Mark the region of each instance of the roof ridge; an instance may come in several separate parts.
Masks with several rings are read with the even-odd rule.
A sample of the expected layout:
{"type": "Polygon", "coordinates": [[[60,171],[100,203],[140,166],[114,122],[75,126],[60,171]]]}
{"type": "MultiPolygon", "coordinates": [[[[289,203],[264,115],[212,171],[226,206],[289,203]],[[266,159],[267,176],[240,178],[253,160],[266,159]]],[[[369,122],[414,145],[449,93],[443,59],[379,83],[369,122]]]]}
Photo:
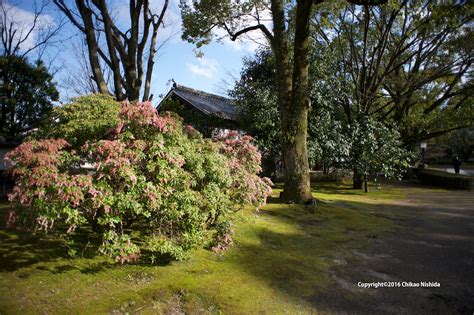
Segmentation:
{"type": "Polygon", "coordinates": [[[204,96],[215,99],[222,100],[229,102],[233,104],[234,102],[232,99],[222,96],[214,94],[199,90],[188,87],[175,83],[173,87],[178,89],[185,90],[189,92],[203,96],[204,96]]]}

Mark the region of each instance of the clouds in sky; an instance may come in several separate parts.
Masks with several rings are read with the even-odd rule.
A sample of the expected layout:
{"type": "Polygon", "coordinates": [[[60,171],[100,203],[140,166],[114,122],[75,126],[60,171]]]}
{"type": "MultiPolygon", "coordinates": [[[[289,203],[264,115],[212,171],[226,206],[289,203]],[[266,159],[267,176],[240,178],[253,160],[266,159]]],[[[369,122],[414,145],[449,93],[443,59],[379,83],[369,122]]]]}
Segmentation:
{"type": "Polygon", "coordinates": [[[219,65],[219,63],[214,59],[203,57],[195,59],[197,60],[193,63],[187,63],[186,65],[188,70],[194,75],[204,77],[210,79],[214,79],[218,73],[219,65]]]}
{"type": "MultiPolygon", "coordinates": [[[[202,47],[202,51],[205,55],[201,58],[195,58],[195,46],[181,40],[182,19],[179,7],[179,0],[170,0],[168,9],[165,16],[165,27],[158,30],[158,46],[163,45],[162,50],[156,54],[156,65],[154,69],[152,88],[152,93],[156,94],[163,89],[167,81],[173,77],[191,86],[205,90],[212,90],[212,85],[218,82],[231,72],[238,74],[242,65],[242,57],[255,52],[261,44],[266,44],[266,40],[260,31],[256,31],[246,34],[235,41],[230,40],[227,33],[221,29],[214,29],[215,40],[209,45],[202,47]]],[[[62,29],[61,34],[65,39],[60,48],[64,51],[58,59],[52,45],[47,46],[48,51],[52,51],[55,57],[52,61],[53,66],[61,67],[65,69],[84,68],[76,59],[73,52],[76,48],[70,41],[75,38],[78,45],[82,45],[83,35],[69,23],[62,29]]],[[[32,0],[19,0],[19,5],[15,6],[6,2],[15,0],[0,0],[12,13],[7,15],[17,23],[27,26],[33,22],[34,16],[33,8],[31,4],[32,0]]],[[[127,30],[130,24],[129,9],[129,0],[108,1],[110,14],[121,30],[127,30]]],[[[47,7],[46,13],[40,17],[41,25],[59,24],[64,15],[58,12],[52,4],[47,7]]],[[[35,30],[28,40],[22,44],[22,49],[29,49],[37,40],[40,32],[35,30]]],[[[155,13],[160,13],[165,0],[150,0],[150,9],[155,13]]],[[[56,81],[61,82],[70,74],[62,70],[55,75],[56,81]]],[[[263,11],[259,12],[264,22],[271,31],[272,25],[268,23],[268,13],[263,11]]],[[[61,89],[61,95],[69,95],[67,86],[61,89]]],[[[255,21],[249,20],[243,24],[255,24],[255,21]]],[[[100,42],[105,45],[103,36],[100,42]]],[[[68,2],[74,7],[73,2],[68,2]]]]}
{"type": "MultiPolygon", "coordinates": [[[[180,12],[176,1],[170,1],[164,17],[164,25],[161,26],[158,32],[158,43],[168,41],[175,43],[180,41],[180,34],[182,23],[180,12]]],[[[111,3],[110,7],[111,15],[117,24],[118,27],[127,30],[130,26],[129,0],[119,0],[111,3]]],[[[164,0],[156,0],[154,1],[150,1],[150,9],[153,14],[160,15],[164,5],[164,0]]],[[[143,20],[140,18],[140,29],[143,29],[143,20]]]]}
{"type": "Polygon", "coordinates": [[[3,2],[1,5],[2,9],[6,12],[6,21],[1,20],[0,22],[2,25],[5,21],[6,25],[9,29],[10,24],[13,24],[13,28],[18,30],[14,36],[15,43],[21,40],[25,40],[19,46],[20,51],[23,52],[34,46],[39,39],[42,31],[55,26],[54,18],[47,14],[40,14],[37,19],[35,27],[28,36],[28,33],[34,24],[35,15],[33,11],[28,11],[12,5],[7,2],[3,2]]]}

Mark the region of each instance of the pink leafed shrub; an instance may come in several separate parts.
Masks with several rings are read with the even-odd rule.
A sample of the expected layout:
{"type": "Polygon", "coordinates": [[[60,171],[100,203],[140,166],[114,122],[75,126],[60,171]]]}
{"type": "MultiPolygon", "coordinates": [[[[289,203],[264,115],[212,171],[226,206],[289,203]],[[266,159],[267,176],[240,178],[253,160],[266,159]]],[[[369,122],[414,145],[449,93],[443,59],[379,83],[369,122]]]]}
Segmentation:
{"type": "Polygon", "coordinates": [[[149,102],[131,104],[124,102],[118,117],[118,125],[98,139],[90,139],[86,144],[73,148],[68,143],[67,135],[62,139],[47,139],[27,141],[8,154],[7,158],[14,164],[12,172],[16,179],[16,186],[9,196],[12,206],[8,219],[8,225],[25,227],[46,231],[56,229],[71,234],[78,228],[90,226],[101,235],[102,242],[100,252],[115,257],[119,263],[135,262],[142,256],[154,261],[161,259],[183,259],[190,248],[209,245],[216,250],[222,250],[231,245],[231,229],[232,213],[246,205],[262,206],[271,191],[271,180],[258,177],[260,170],[260,155],[248,136],[239,137],[235,132],[216,139],[205,139],[191,127],[183,127],[181,120],[173,117],[169,113],[160,116],[149,102]]]}
{"type": "Polygon", "coordinates": [[[221,137],[214,139],[221,145],[220,152],[228,157],[234,195],[233,198],[241,204],[252,204],[258,207],[265,205],[267,196],[271,194],[273,184],[269,178],[261,178],[257,175],[262,171],[261,164],[261,155],[253,144],[253,138],[247,135],[241,136],[236,132],[232,131],[221,137]]]}

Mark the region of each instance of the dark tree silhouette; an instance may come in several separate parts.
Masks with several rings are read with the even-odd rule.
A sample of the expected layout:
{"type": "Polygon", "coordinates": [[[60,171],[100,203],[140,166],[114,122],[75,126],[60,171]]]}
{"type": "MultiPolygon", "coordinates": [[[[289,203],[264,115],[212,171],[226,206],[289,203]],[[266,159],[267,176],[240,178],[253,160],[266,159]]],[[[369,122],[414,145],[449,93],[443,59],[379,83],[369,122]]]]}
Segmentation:
{"type": "Polygon", "coordinates": [[[12,141],[21,140],[31,130],[38,127],[41,123],[48,115],[53,108],[52,101],[58,100],[59,94],[52,80],[52,76],[46,69],[41,61],[37,61],[35,65],[29,64],[25,58],[17,56],[7,56],[5,57],[0,57],[0,101],[1,105],[0,122],[0,139],[12,141]]]}

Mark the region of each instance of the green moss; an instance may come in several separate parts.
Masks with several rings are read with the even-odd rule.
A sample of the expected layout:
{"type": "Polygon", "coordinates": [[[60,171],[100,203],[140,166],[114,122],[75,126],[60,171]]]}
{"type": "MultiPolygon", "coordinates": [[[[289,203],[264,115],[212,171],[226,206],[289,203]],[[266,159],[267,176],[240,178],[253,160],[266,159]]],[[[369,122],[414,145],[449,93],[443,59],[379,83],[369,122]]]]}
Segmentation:
{"type": "MultiPolygon", "coordinates": [[[[235,228],[235,245],[226,252],[218,254],[203,250],[194,251],[189,260],[161,266],[137,265],[120,265],[103,257],[91,256],[94,250],[85,249],[83,258],[67,259],[67,249],[52,235],[35,235],[9,230],[0,229],[0,284],[3,292],[0,296],[0,313],[105,313],[116,311],[121,313],[139,311],[146,314],[180,312],[241,313],[270,312],[283,313],[289,310],[305,313],[316,312],[311,303],[311,297],[327,288],[330,283],[328,269],[342,259],[349,259],[355,249],[363,248],[376,236],[395,227],[390,217],[395,215],[393,209],[380,205],[403,197],[403,191],[396,189],[386,189],[367,194],[350,191],[347,185],[327,184],[318,188],[316,195],[320,202],[317,208],[276,203],[280,189],[275,189],[273,198],[258,214],[249,209],[239,213],[235,228]]],[[[86,237],[78,238],[78,244],[84,247],[87,242],[86,237]]],[[[90,247],[95,246],[92,239],[90,247]]]]}

